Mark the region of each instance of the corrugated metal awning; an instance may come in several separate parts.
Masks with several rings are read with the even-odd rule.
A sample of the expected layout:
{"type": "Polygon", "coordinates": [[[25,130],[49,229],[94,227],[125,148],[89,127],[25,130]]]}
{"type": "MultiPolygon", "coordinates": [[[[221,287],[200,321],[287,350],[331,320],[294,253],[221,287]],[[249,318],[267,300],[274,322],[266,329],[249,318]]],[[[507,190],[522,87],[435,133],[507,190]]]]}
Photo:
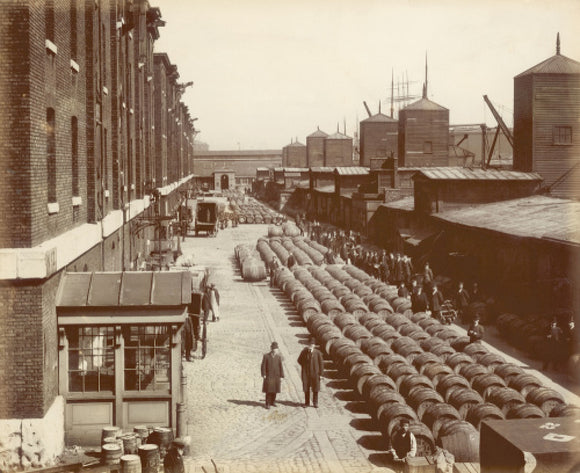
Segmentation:
{"type": "Polygon", "coordinates": [[[187,305],[191,302],[192,276],[188,270],[180,271],[145,272],[113,272],[67,273],[63,276],[57,293],[56,304],[59,325],[85,325],[141,323],[168,323],[183,322],[187,311],[187,305]]]}

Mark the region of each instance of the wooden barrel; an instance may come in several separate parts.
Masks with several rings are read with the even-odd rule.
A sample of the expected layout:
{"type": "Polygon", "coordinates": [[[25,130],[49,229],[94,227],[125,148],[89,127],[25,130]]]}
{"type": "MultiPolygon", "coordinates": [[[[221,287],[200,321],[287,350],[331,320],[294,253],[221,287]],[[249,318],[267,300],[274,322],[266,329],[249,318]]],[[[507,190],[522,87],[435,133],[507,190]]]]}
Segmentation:
{"type": "Polygon", "coordinates": [[[536,418],[542,418],[546,416],[543,410],[534,404],[528,403],[521,404],[515,405],[509,409],[506,413],[506,419],[513,419],[536,418]]]}
{"type": "Polygon", "coordinates": [[[550,413],[550,417],[571,417],[580,418],[580,407],[572,405],[561,404],[555,407],[550,413]]]}
{"type": "Polygon", "coordinates": [[[158,445],[154,444],[142,444],[138,449],[138,453],[141,461],[142,471],[144,473],[158,473],[160,465],[160,458],[159,449],[158,445]]]}
{"type": "Polygon", "coordinates": [[[117,443],[107,443],[101,446],[101,463],[107,465],[112,465],[119,464],[121,456],[123,455],[123,451],[121,446],[117,443]]]}
{"type": "Polygon", "coordinates": [[[448,401],[452,406],[456,408],[460,415],[462,420],[466,420],[469,410],[474,406],[483,403],[484,401],[480,394],[476,391],[470,388],[460,387],[451,392],[448,401]]]}
{"type": "Polygon", "coordinates": [[[561,405],[567,404],[561,394],[553,389],[546,387],[538,387],[529,391],[526,397],[526,401],[539,407],[543,412],[548,417],[553,409],[561,405]]]}
{"type": "Polygon", "coordinates": [[[429,337],[429,338],[422,341],[420,343],[421,348],[426,351],[430,351],[435,348],[439,346],[445,345],[449,345],[444,341],[443,340],[436,337],[429,337]]]}
{"type": "Polygon", "coordinates": [[[473,388],[481,394],[485,400],[489,388],[496,386],[502,387],[506,387],[506,384],[504,380],[495,374],[489,373],[490,374],[475,377],[471,383],[473,388]]]}
{"type": "Polygon", "coordinates": [[[436,388],[440,379],[447,375],[455,373],[450,367],[443,363],[429,363],[423,367],[421,374],[427,376],[432,382],[436,388]]]}
{"type": "Polygon", "coordinates": [[[471,343],[465,347],[463,351],[467,354],[475,358],[476,358],[476,355],[484,354],[489,352],[484,346],[483,344],[478,342],[473,342],[475,343],[471,343]]]}
{"type": "Polygon", "coordinates": [[[399,376],[396,380],[398,387],[399,391],[404,397],[408,396],[410,391],[414,388],[420,386],[428,388],[434,389],[433,385],[430,379],[426,376],[412,373],[414,374],[407,374],[409,375],[399,376]]]}
{"type": "Polygon", "coordinates": [[[447,358],[457,352],[449,345],[445,343],[444,344],[433,347],[430,351],[443,359],[445,362],[447,358]]]}
{"type": "Polygon", "coordinates": [[[352,376],[355,380],[355,386],[357,391],[361,396],[363,393],[363,388],[367,381],[371,378],[378,376],[384,376],[377,367],[371,364],[361,364],[356,366],[353,372],[352,376]]]}
{"type": "Polygon", "coordinates": [[[463,387],[470,388],[469,382],[462,376],[455,374],[450,374],[441,377],[438,381],[437,386],[437,390],[445,399],[448,403],[450,392],[452,388],[463,387]]]}
{"type": "Polygon", "coordinates": [[[101,443],[101,444],[106,443],[103,441],[107,438],[115,438],[115,439],[120,436],[121,431],[119,427],[113,426],[106,426],[102,428],[101,443]]]}
{"type": "Polygon", "coordinates": [[[541,381],[536,377],[530,374],[525,373],[510,378],[508,382],[508,386],[513,388],[517,390],[525,397],[529,392],[537,387],[541,387],[542,385],[541,381]]]}
{"type": "Polygon", "coordinates": [[[173,433],[172,429],[168,428],[160,427],[156,427],[150,435],[148,442],[153,443],[159,446],[159,453],[161,458],[164,458],[166,452],[170,447],[173,440],[173,433]]]}
{"type": "Polygon", "coordinates": [[[500,408],[505,415],[506,413],[516,405],[520,405],[525,403],[525,398],[517,391],[511,388],[507,387],[494,386],[489,388],[487,394],[484,398],[487,402],[491,402],[500,408]]]}
{"type": "Polygon", "coordinates": [[[437,439],[437,444],[454,455],[456,462],[479,462],[479,433],[472,424],[465,421],[448,422],[440,429],[437,439]]]}
{"type": "Polygon", "coordinates": [[[335,316],[341,313],[345,313],[345,308],[340,303],[333,295],[331,299],[327,299],[321,302],[321,308],[324,313],[330,316],[335,316]]]}
{"type": "Polygon", "coordinates": [[[403,380],[405,376],[418,375],[418,371],[405,359],[401,357],[405,362],[401,363],[394,357],[399,355],[393,355],[382,358],[379,367],[383,373],[391,377],[395,382],[398,388],[403,380]],[[386,361],[388,359],[392,360],[397,362],[392,362],[386,361]]]}
{"type": "Polygon", "coordinates": [[[139,445],[141,444],[145,444],[149,435],[149,429],[147,426],[143,425],[136,425],[138,426],[134,426],[134,433],[138,436],[139,440],[139,445]]]}
{"type": "Polygon", "coordinates": [[[438,419],[443,418],[447,418],[451,419],[460,420],[461,418],[460,414],[454,407],[449,404],[445,403],[434,403],[425,410],[420,420],[425,423],[428,427],[432,427],[434,422],[438,419]]]}
{"type": "Polygon", "coordinates": [[[489,374],[488,368],[484,366],[477,363],[467,364],[462,366],[459,370],[459,374],[467,379],[471,383],[475,378],[479,376],[483,376],[489,374]]]}
{"type": "Polygon", "coordinates": [[[365,378],[363,383],[357,386],[360,394],[368,401],[370,401],[370,395],[373,389],[378,386],[382,386],[391,391],[396,391],[396,385],[393,380],[389,377],[383,374],[378,374],[365,378]]]}
{"type": "Polygon", "coordinates": [[[405,399],[397,392],[383,385],[373,387],[370,391],[370,395],[369,403],[371,407],[371,411],[376,419],[380,419],[381,412],[392,404],[405,404],[405,399]]]}
{"type": "Polygon", "coordinates": [[[256,258],[249,257],[244,260],[241,271],[243,279],[246,281],[254,282],[261,281],[265,279],[267,274],[265,265],[263,261],[256,258]]]}
{"type": "Polygon", "coordinates": [[[419,420],[414,410],[408,405],[400,403],[390,403],[383,409],[379,415],[380,428],[382,433],[387,439],[391,438],[394,430],[400,423],[401,419],[406,419],[410,421],[417,421],[419,420]]]}
{"type": "Polygon", "coordinates": [[[377,360],[379,356],[393,354],[393,352],[386,343],[382,344],[376,344],[371,346],[367,351],[366,354],[372,358],[374,363],[378,365],[377,360]]]}
{"type": "Polygon", "coordinates": [[[300,301],[297,305],[297,309],[300,314],[305,322],[313,315],[317,314],[321,312],[320,304],[313,298],[309,299],[305,299],[300,301]]]}
{"type": "Polygon", "coordinates": [[[139,455],[133,454],[126,454],[120,457],[120,469],[121,473],[141,473],[141,463],[139,455]]]}
{"type": "Polygon", "coordinates": [[[348,376],[352,376],[352,373],[355,366],[359,364],[367,364],[372,365],[372,360],[367,355],[354,353],[345,358],[343,364],[345,372],[348,376]]]}
{"type": "Polygon", "coordinates": [[[467,413],[466,420],[471,423],[474,427],[478,429],[482,421],[487,420],[491,420],[496,419],[500,420],[505,419],[505,415],[498,407],[493,404],[485,402],[485,403],[476,405],[471,408],[467,413]]]}
{"type": "Polygon", "coordinates": [[[463,352],[465,348],[466,347],[471,343],[469,337],[467,336],[460,336],[454,340],[450,343],[452,347],[453,348],[458,352],[463,352]]]}
{"type": "Polygon", "coordinates": [[[411,389],[407,397],[409,405],[413,407],[419,418],[421,418],[426,409],[433,404],[445,402],[444,401],[440,394],[431,388],[423,386],[418,386],[411,389]]]}
{"type": "Polygon", "coordinates": [[[463,365],[474,363],[474,360],[468,355],[464,353],[458,352],[448,356],[446,360],[447,365],[448,365],[458,374],[460,369],[463,365]]]}
{"type": "Polygon", "coordinates": [[[123,443],[123,450],[126,455],[134,455],[137,453],[138,445],[138,436],[135,434],[122,435],[121,439],[123,443]]]}
{"type": "Polygon", "coordinates": [[[504,363],[493,366],[493,372],[504,379],[508,383],[511,378],[521,374],[524,374],[525,372],[521,367],[512,363],[504,363]]]}

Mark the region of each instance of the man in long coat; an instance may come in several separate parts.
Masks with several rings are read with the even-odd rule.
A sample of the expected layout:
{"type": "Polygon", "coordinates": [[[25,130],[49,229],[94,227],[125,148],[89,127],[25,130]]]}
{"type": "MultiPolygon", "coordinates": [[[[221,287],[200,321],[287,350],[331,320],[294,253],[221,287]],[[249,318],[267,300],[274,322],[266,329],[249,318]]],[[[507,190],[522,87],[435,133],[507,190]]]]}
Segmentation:
{"type": "Polygon", "coordinates": [[[324,365],[323,364],[323,357],[321,352],[315,348],[316,341],[315,338],[311,337],[309,342],[309,346],[303,349],[299,356],[298,361],[302,369],[301,374],[303,386],[303,390],[305,394],[305,401],[304,406],[306,407],[310,405],[310,392],[311,390],[313,395],[312,399],[314,408],[318,408],[318,393],[320,390],[320,378],[323,374],[324,365]]]}
{"type": "Polygon", "coordinates": [[[265,406],[267,410],[272,406],[276,406],[275,402],[277,393],[279,393],[281,389],[281,378],[284,378],[284,374],[282,362],[282,358],[278,351],[278,342],[272,342],[270,352],[263,355],[261,366],[261,373],[263,380],[262,392],[264,392],[266,396],[265,406]]]}

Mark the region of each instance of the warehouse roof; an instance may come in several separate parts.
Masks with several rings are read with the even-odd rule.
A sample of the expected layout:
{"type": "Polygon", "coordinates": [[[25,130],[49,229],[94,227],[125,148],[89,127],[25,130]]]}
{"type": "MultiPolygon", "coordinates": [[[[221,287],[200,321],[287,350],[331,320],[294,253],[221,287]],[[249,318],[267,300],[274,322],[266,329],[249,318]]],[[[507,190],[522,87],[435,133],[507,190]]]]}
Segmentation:
{"type": "Polygon", "coordinates": [[[473,227],[483,228],[515,236],[563,241],[580,245],[580,202],[537,195],[524,198],[487,204],[447,211],[434,215],[434,217],[445,221],[473,227]]]}
{"type": "Polygon", "coordinates": [[[335,168],[336,167],[325,166],[323,167],[312,167],[311,170],[312,172],[317,173],[330,173],[334,172],[335,168]]]}
{"type": "Polygon", "coordinates": [[[384,207],[391,209],[411,211],[414,210],[414,196],[410,196],[404,198],[386,203],[380,206],[384,207]]]}
{"type": "Polygon", "coordinates": [[[333,185],[327,185],[323,186],[315,187],[314,190],[321,193],[334,193],[335,191],[335,186],[333,185]]]}
{"type": "MultiPolygon", "coordinates": [[[[290,173],[302,173],[309,172],[309,168],[295,167],[284,167],[286,168],[281,168],[285,174],[290,173]]],[[[277,168],[276,168],[277,170],[279,169],[277,168]]]]}
{"type": "Polygon", "coordinates": [[[273,150],[226,150],[204,151],[195,151],[195,159],[203,159],[212,158],[217,156],[238,157],[252,157],[278,155],[282,154],[282,149],[275,149],[273,150]]]}
{"type": "Polygon", "coordinates": [[[369,173],[369,168],[357,166],[346,166],[344,167],[337,167],[335,168],[336,172],[340,175],[368,175],[369,173]]]}
{"type": "Polygon", "coordinates": [[[429,179],[436,180],[499,180],[512,181],[516,180],[520,181],[524,180],[528,181],[543,180],[539,174],[530,172],[522,172],[505,170],[489,169],[457,167],[432,167],[430,168],[422,168],[412,177],[415,178],[423,176],[429,179]]]}
{"type": "Polygon", "coordinates": [[[337,132],[333,134],[326,137],[326,139],[335,140],[352,140],[352,138],[348,136],[337,131],[337,132]]]}

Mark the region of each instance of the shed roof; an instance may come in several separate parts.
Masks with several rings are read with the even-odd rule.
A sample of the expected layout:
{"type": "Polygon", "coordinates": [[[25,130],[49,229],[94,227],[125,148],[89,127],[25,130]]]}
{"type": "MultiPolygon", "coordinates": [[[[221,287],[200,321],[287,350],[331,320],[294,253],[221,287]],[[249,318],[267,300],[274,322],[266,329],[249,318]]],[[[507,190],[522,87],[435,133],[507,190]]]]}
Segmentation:
{"type": "Polygon", "coordinates": [[[499,180],[512,181],[516,180],[520,181],[524,180],[531,181],[541,181],[542,177],[538,173],[491,169],[487,169],[475,168],[473,169],[461,167],[433,167],[429,168],[425,167],[420,169],[413,177],[414,179],[422,176],[434,180],[499,180]]]}
{"type": "Polygon", "coordinates": [[[318,137],[325,138],[329,135],[328,134],[318,128],[316,131],[307,136],[307,138],[314,138],[318,137]]]}
{"type": "Polygon", "coordinates": [[[399,121],[386,115],[381,113],[378,113],[361,121],[361,123],[380,122],[387,122],[396,123],[399,121]]]}
{"type": "Polygon", "coordinates": [[[269,168],[265,167],[258,167],[257,166],[256,171],[264,172],[265,171],[269,171],[269,168]]]}
{"type": "Polygon", "coordinates": [[[580,202],[538,195],[517,199],[480,205],[442,212],[432,216],[441,220],[468,226],[482,228],[515,236],[542,239],[549,239],[576,244],[580,244],[580,202]]]}
{"type": "Polygon", "coordinates": [[[324,166],[322,167],[312,167],[311,170],[312,172],[317,173],[330,173],[334,172],[335,168],[336,167],[324,166]]]}
{"type": "Polygon", "coordinates": [[[403,110],[419,110],[440,111],[448,110],[448,109],[432,101],[424,97],[413,103],[403,108],[403,110]]]}
{"type": "Polygon", "coordinates": [[[334,193],[335,191],[335,186],[332,184],[328,185],[316,187],[313,189],[321,193],[334,193]]]}
{"type": "Polygon", "coordinates": [[[156,306],[179,306],[191,303],[191,273],[187,270],[181,271],[145,271],[123,272],[81,272],[65,273],[59,287],[56,302],[56,307],[102,307],[113,306],[117,307],[156,306]]]}
{"type": "Polygon", "coordinates": [[[579,62],[560,54],[556,54],[525,71],[515,76],[515,78],[535,74],[580,74],[580,62],[579,62]]]}
{"type": "Polygon", "coordinates": [[[336,171],[338,175],[368,175],[369,173],[369,168],[357,166],[349,166],[347,167],[336,167],[335,170],[336,171]]]}
{"type": "Polygon", "coordinates": [[[414,209],[414,196],[404,197],[404,198],[389,202],[381,205],[383,207],[400,210],[413,211],[414,209]]]}
{"type": "Polygon", "coordinates": [[[286,168],[282,168],[282,169],[285,174],[290,173],[301,173],[308,172],[309,170],[309,168],[296,167],[284,167],[286,168]]]}

